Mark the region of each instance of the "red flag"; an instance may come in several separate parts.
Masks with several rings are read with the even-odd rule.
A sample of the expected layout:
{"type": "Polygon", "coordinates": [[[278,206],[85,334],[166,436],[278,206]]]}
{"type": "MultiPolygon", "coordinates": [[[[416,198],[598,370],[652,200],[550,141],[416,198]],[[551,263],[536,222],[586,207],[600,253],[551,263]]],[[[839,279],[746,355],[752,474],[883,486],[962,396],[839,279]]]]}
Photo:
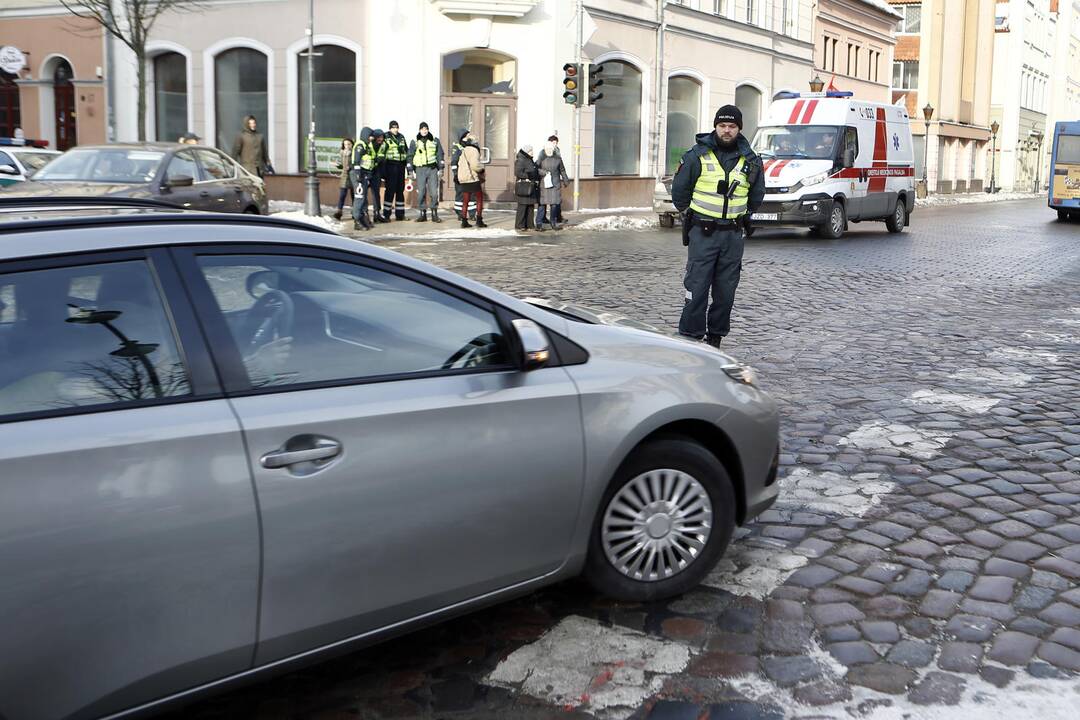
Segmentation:
{"type": "Polygon", "coordinates": [[[838,88],[834,85],[835,75],[833,75],[830,79],[829,83],[826,89],[827,92],[839,92],[838,88]]]}

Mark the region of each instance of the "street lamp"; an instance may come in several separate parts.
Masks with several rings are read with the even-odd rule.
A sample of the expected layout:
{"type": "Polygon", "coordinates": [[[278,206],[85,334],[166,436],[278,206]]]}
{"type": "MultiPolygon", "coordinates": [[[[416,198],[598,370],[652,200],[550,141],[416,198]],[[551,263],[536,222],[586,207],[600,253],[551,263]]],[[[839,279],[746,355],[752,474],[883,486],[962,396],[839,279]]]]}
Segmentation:
{"type": "Polygon", "coordinates": [[[314,0],[309,0],[309,21],[306,33],[308,37],[307,62],[307,78],[308,86],[307,101],[309,113],[308,148],[308,158],[307,175],[305,179],[305,214],[309,216],[317,216],[321,214],[321,204],[319,194],[319,183],[317,175],[317,169],[315,139],[315,106],[313,85],[314,81],[314,14],[314,0]]]}
{"type": "Polygon", "coordinates": [[[824,83],[821,79],[819,75],[815,74],[814,78],[808,83],[812,92],[817,93],[821,92],[824,87],[824,83]]]}
{"type": "Polygon", "coordinates": [[[1000,127],[998,121],[993,121],[990,127],[992,134],[992,152],[991,157],[992,163],[990,187],[988,191],[991,195],[996,192],[995,183],[996,159],[996,136],[1000,127]]]}
{"type": "Polygon", "coordinates": [[[1043,133],[1038,130],[1032,130],[1032,137],[1034,138],[1035,152],[1035,177],[1033,193],[1037,194],[1039,191],[1039,182],[1041,167],[1041,144],[1043,137],[1043,133]]]}
{"type": "Polygon", "coordinates": [[[923,178],[924,188],[927,195],[929,194],[928,181],[928,152],[930,141],[930,122],[934,113],[934,107],[928,103],[922,110],[924,118],[925,127],[924,142],[924,169],[923,178]]]}

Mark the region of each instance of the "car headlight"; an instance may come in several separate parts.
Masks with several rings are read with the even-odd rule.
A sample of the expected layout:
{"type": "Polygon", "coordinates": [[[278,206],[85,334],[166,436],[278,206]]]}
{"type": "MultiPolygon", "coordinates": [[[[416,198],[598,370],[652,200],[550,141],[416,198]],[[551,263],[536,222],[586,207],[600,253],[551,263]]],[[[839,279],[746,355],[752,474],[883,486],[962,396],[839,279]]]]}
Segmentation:
{"type": "Polygon", "coordinates": [[[829,178],[830,174],[829,172],[821,172],[807,177],[800,181],[800,185],[804,187],[815,185],[824,182],[829,178]]]}
{"type": "Polygon", "coordinates": [[[751,367],[738,364],[729,364],[722,367],[723,371],[734,380],[740,383],[752,386],[756,386],[757,382],[756,372],[751,367]]]}

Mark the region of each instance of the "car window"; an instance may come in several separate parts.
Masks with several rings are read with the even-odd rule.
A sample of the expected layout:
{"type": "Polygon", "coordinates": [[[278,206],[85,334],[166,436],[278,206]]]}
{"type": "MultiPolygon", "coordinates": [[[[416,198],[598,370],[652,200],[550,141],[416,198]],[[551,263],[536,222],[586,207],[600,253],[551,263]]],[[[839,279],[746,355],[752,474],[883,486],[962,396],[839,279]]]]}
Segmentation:
{"type": "Polygon", "coordinates": [[[10,165],[18,169],[18,165],[14,161],[7,153],[0,152],[0,165],[10,165]]]}
{"type": "Polygon", "coordinates": [[[200,174],[193,155],[187,152],[179,152],[172,157],[169,163],[167,170],[167,178],[174,178],[180,176],[189,176],[195,181],[200,180],[200,174]]]}
{"type": "Polygon", "coordinates": [[[848,127],[845,128],[844,145],[844,156],[849,159],[858,157],[858,132],[856,128],[848,127]]]}
{"type": "Polygon", "coordinates": [[[51,162],[35,175],[35,180],[83,180],[95,182],[132,183],[144,183],[153,180],[165,156],[164,152],[115,147],[106,148],[78,148],[68,151],[51,162]]]}
{"type": "Polygon", "coordinates": [[[270,256],[201,256],[198,260],[243,361],[250,383],[256,387],[345,380],[445,370],[501,368],[509,366],[501,331],[493,313],[423,284],[376,269],[324,259],[274,255],[270,256]]]}
{"type": "Polygon", "coordinates": [[[121,262],[0,274],[0,417],[22,413],[176,397],[190,394],[189,379],[180,359],[172,330],[148,266],[142,261],[121,262]]]}
{"type": "Polygon", "coordinates": [[[197,150],[199,158],[208,180],[215,180],[228,179],[233,177],[235,170],[221,156],[214,152],[209,150],[197,150]]]}
{"type": "Polygon", "coordinates": [[[19,159],[28,172],[35,172],[43,168],[50,162],[55,159],[58,155],[51,153],[24,151],[18,153],[19,159]]]}

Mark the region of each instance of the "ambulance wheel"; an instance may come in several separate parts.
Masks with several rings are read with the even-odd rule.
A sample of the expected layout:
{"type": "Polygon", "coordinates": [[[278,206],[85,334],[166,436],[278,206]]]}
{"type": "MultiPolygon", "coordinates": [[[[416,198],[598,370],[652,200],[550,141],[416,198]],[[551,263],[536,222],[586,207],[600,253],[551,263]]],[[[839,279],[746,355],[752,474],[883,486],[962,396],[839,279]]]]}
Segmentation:
{"type": "Polygon", "coordinates": [[[843,203],[834,201],[829,214],[828,222],[818,227],[818,233],[822,238],[831,239],[837,239],[842,236],[846,225],[846,215],[843,203]]]}
{"type": "Polygon", "coordinates": [[[664,213],[659,215],[659,225],[663,228],[674,228],[674,215],[669,213],[664,213]]]}
{"type": "Polygon", "coordinates": [[[886,224],[887,228],[890,233],[898,233],[903,231],[907,223],[907,216],[906,207],[903,198],[898,198],[894,212],[890,217],[886,219],[886,224]]]}
{"type": "Polygon", "coordinates": [[[1059,209],[1057,212],[1057,217],[1059,221],[1066,221],[1070,219],[1070,215],[1067,211],[1059,209]]]}

